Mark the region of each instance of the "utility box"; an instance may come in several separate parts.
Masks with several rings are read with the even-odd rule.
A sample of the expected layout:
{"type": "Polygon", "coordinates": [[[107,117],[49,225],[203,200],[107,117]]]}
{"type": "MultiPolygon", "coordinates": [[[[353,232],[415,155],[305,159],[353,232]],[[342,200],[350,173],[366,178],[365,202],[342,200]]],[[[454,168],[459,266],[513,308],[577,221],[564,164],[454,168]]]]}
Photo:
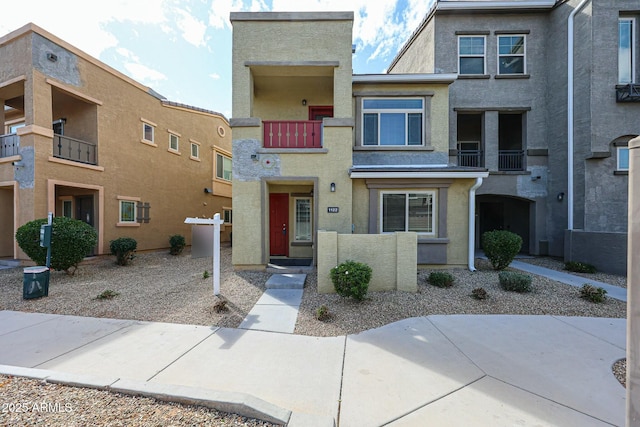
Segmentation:
{"type": "Polygon", "coordinates": [[[23,289],[23,299],[30,299],[48,296],[49,280],[50,271],[48,267],[42,266],[36,266],[34,267],[30,267],[24,268],[23,289]]]}
{"type": "Polygon", "coordinates": [[[40,230],[40,246],[43,247],[50,247],[51,243],[52,225],[50,224],[42,224],[40,230]]]}

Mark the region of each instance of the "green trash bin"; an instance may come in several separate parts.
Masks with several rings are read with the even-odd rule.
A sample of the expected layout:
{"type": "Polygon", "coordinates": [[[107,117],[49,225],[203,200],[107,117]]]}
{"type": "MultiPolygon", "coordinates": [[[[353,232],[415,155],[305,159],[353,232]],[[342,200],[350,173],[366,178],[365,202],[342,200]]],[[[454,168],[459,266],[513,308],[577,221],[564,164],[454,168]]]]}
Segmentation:
{"type": "Polygon", "coordinates": [[[36,266],[34,267],[30,267],[24,268],[23,289],[23,299],[30,299],[48,296],[49,278],[50,272],[49,268],[42,266],[36,266]]]}

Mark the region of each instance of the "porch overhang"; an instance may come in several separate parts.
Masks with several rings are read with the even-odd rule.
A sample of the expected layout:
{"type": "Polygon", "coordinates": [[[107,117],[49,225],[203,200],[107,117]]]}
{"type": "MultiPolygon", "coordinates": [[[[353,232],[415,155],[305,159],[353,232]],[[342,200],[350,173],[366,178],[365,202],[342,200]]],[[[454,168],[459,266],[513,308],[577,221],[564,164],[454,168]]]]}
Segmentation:
{"type": "Polygon", "coordinates": [[[407,178],[419,179],[432,178],[466,178],[470,179],[485,178],[489,177],[489,171],[484,168],[470,168],[442,165],[387,165],[389,166],[353,165],[349,171],[349,175],[353,179],[392,178],[408,179],[407,178]]]}

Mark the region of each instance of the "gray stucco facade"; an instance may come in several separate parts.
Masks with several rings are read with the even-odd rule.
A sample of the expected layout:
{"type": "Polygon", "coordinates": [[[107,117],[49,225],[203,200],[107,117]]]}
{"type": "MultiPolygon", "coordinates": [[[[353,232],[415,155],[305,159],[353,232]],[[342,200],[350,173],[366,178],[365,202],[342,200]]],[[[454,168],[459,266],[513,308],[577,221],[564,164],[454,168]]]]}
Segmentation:
{"type": "MultiPolygon", "coordinates": [[[[389,73],[428,72],[459,73],[459,38],[476,37],[484,39],[484,73],[460,75],[450,88],[450,163],[457,164],[464,160],[461,149],[473,148],[477,138],[481,159],[491,174],[477,192],[477,234],[491,227],[509,229],[523,235],[527,247],[522,249],[532,254],[549,255],[595,264],[600,270],[626,273],[626,248],[628,175],[617,168],[617,150],[640,132],[640,102],[616,102],[616,86],[618,82],[618,21],[620,17],[640,18],[640,0],[590,0],[575,14],[574,29],[573,198],[573,228],[569,231],[568,210],[568,106],[567,98],[568,70],[568,18],[581,1],[568,0],[527,7],[525,2],[504,2],[490,10],[483,1],[452,11],[447,8],[454,2],[438,1],[429,14],[389,67],[389,73]],[[521,35],[524,40],[524,71],[505,75],[499,71],[498,39],[521,35]],[[521,138],[517,138],[516,148],[523,151],[522,163],[507,171],[504,164],[505,147],[504,123],[515,115],[522,124],[521,138]]],[[[640,44],[639,31],[635,28],[634,48],[640,44]]],[[[636,64],[635,83],[639,68],[636,64]]],[[[640,59],[635,52],[635,64],[640,59]]]]}

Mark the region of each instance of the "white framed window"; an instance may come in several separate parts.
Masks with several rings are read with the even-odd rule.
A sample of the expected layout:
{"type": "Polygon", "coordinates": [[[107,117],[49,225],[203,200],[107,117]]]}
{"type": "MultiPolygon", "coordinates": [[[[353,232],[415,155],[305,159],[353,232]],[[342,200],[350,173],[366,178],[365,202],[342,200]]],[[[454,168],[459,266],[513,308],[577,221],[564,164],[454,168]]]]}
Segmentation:
{"type": "Polygon", "coordinates": [[[424,98],[364,98],[362,102],[362,146],[419,146],[424,144],[423,138],[424,132],[424,98]]]}
{"type": "Polygon", "coordinates": [[[191,141],[190,148],[191,148],[190,153],[190,158],[195,160],[199,159],[199,150],[200,146],[198,143],[191,141]]]}
{"type": "Polygon", "coordinates": [[[458,36],[458,73],[464,75],[485,75],[486,56],[485,55],[486,37],[478,35],[476,36],[458,36]]]}
{"type": "Polygon", "coordinates": [[[625,17],[623,18],[619,18],[618,25],[619,32],[618,47],[618,82],[621,84],[635,83],[635,64],[634,57],[636,54],[635,47],[635,18],[625,17]]]}
{"type": "Polygon", "coordinates": [[[629,169],[629,148],[627,147],[617,147],[617,167],[616,167],[618,171],[628,171],[629,169]]]}
{"type": "Polygon", "coordinates": [[[308,242],[312,241],[312,212],[311,207],[312,203],[310,197],[297,197],[294,199],[295,207],[295,229],[294,240],[300,242],[308,242]]]}
{"type": "Polygon", "coordinates": [[[17,123],[11,124],[8,126],[9,132],[7,133],[12,134],[13,134],[17,133],[17,129],[21,128],[25,126],[25,122],[21,122],[17,123]]]}
{"type": "Polygon", "coordinates": [[[136,223],[136,201],[128,200],[119,200],[119,223],[136,223]]]}
{"type": "Polygon", "coordinates": [[[232,225],[232,209],[230,208],[223,208],[223,219],[225,224],[228,225],[232,225]]]}
{"type": "Polygon", "coordinates": [[[498,37],[498,74],[502,75],[519,74],[526,74],[526,37],[523,35],[503,35],[498,37]]]}
{"type": "Polygon", "coordinates": [[[382,233],[402,232],[409,231],[425,234],[435,234],[435,193],[431,191],[399,192],[393,192],[381,192],[380,205],[380,228],[382,233]]]}
{"type": "Polygon", "coordinates": [[[223,180],[228,181],[232,181],[232,162],[231,158],[216,152],[216,177],[223,180]]]}
{"type": "Polygon", "coordinates": [[[170,132],[169,135],[169,150],[177,152],[179,152],[179,135],[170,132]]]}
{"type": "Polygon", "coordinates": [[[143,121],[142,124],[142,141],[145,142],[153,144],[154,143],[155,125],[149,122],[143,121]]]}

